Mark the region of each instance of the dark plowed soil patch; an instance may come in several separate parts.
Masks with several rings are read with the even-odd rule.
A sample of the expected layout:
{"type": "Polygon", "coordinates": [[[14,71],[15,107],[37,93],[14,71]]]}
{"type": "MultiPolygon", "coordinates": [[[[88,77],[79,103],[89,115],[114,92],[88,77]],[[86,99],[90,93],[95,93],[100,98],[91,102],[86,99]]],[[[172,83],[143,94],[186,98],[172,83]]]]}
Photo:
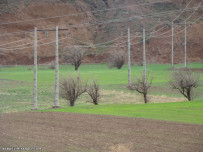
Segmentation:
{"type": "Polygon", "coordinates": [[[30,113],[20,113],[0,114],[0,144],[1,148],[6,147],[39,147],[43,148],[43,151],[50,152],[79,152],[77,151],[86,152],[111,152],[153,152],[151,151],[160,152],[198,152],[203,151],[203,125],[190,124],[169,122],[145,119],[137,118],[120,117],[96,115],[80,114],[66,113],[44,112],[32,112],[30,113]]]}

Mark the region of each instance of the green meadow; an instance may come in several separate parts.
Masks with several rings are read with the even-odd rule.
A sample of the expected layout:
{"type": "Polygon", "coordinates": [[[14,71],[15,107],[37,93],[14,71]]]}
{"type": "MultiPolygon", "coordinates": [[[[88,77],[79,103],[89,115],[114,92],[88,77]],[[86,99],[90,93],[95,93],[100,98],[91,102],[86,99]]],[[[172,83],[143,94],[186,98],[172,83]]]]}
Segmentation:
{"type": "Polygon", "coordinates": [[[199,101],[186,102],[165,103],[160,103],[138,104],[116,104],[93,106],[95,105],[83,105],[79,106],[62,108],[58,109],[49,109],[43,110],[41,111],[60,112],[69,112],[80,113],[93,114],[112,115],[119,116],[136,117],[161,120],[169,121],[182,122],[199,124],[203,124],[203,100],[199,100],[199,101]]]}
{"type": "MultiPolygon", "coordinates": [[[[196,101],[188,102],[176,91],[170,89],[168,82],[172,71],[170,69],[170,64],[147,64],[147,71],[153,79],[152,87],[150,93],[150,103],[145,105],[143,102],[142,98],[137,92],[130,91],[126,88],[128,81],[128,70],[126,64],[121,70],[115,69],[109,69],[106,64],[89,64],[85,65],[81,65],[78,71],[74,71],[74,67],[70,65],[60,65],[60,73],[59,71],[60,80],[70,75],[80,75],[84,81],[90,82],[93,79],[100,83],[101,95],[99,106],[95,106],[90,103],[90,99],[87,94],[82,95],[78,100],[74,108],[69,108],[68,103],[64,99],[60,98],[61,109],[57,109],[56,111],[72,112],[82,113],[101,114],[118,115],[122,116],[139,117],[164,120],[197,123],[202,123],[202,118],[203,83],[203,74],[200,70],[200,86],[196,91],[196,95],[195,99],[196,101]]],[[[18,66],[6,67],[0,66],[0,112],[8,113],[9,112],[17,112],[28,111],[32,108],[33,92],[33,66],[18,66]]],[[[47,110],[53,105],[54,99],[54,88],[55,70],[46,65],[40,65],[38,68],[38,108],[41,110],[47,110]]],[[[132,81],[134,81],[135,77],[139,77],[142,73],[142,66],[132,65],[132,81]]],[[[191,63],[187,65],[190,68],[199,69],[203,69],[203,63],[191,63]]],[[[184,66],[181,64],[176,64],[175,67],[180,68],[184,66]]]]}

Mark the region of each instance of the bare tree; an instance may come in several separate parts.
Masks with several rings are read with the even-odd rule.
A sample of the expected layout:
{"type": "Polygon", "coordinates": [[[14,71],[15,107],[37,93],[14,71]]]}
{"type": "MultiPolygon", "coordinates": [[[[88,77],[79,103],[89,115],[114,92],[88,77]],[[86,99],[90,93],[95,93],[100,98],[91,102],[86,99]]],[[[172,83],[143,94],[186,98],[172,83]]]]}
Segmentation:
{"type": "Polygon", "coordinates": [[[147,103],[148,103],[148,101],[147,96],[149,92],[149,88],[151,87],[152,81],[152,77],[149,81],[148,83],[148,79],[149,75],[147,76],[146,81],[145,83],[144,75],[143,74],[141,78],[136,78],[135,82],[130,85],[132,86],[129,86],[130,91],[131,90],[134,90],[143,95],[144,99],[144,102],[147,103]]]}
{"type": "Polygon", "coordinates": [[[98,100],[100,95],[99,92],[99,84],[97,83],[93,80],[93,83],[87,87],[87,92],[92,99],[93,104],[98,105],[98,100]]]}
{"type": "Polygon", "coordinates": [[[68,77],[68,78],[63,80],[60,86],[61,91],[60,92],[62,97],[69,101],[70,105],[70,106],[74,106],[75,102],[79,96],[85,92],[86,92],[87,84],[87,83],[82,82],[80,78],[80,76],[76,76],[78,77],[68,77]]]}
{"type": "Polygon", "coordinates": [[[117,69],[121,69],[125,62],[125,57],[124,52],[120,51],[118,52],[116,52],[112,54],[109,58],[109,67],[112,68],[116,67],[117,69]]]}
{"type": "Polygon", "coordinates": [[[85,51],[78,47],[74,47],[72,48],[64,48],[63,52],[64,51],[65,52],[64,57],[65,60],[69,63],[70,63],[75,66],[75,70],[77,71],[82,62],[83,58],[84,60],[85,51]]]}
{"type": "Polygon", "coordinates": [[[182,95],[188,99],[188,101],[191,101],[193,97],[192,90],[193,92],[193,88],[197,88],[199,85],[199,79],[200,79],[199,75],[196,74],[189,69],[185,68],[187,69],[182,70],[178,70],[173,72],[171,77],[171,81],[170,79],[169,83],[173,90],[174,89],[178,90],[182,95]]]}

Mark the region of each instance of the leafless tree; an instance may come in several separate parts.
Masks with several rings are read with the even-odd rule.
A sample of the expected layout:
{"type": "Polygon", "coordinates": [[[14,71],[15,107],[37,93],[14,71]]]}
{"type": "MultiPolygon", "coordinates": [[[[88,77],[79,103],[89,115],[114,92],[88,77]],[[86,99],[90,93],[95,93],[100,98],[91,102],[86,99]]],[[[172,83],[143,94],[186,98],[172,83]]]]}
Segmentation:
{"type": "Polygon", "coordinates": [[[169,83],[173,90],[174,89],[178,90],[182,95],[188,99],[188,101],[191,101],[193,97],[193,92],[192,92],[195,87],[196,89],[199,85],[199,81],[200,77],[198,74],[196,74],[189,69],[185,68],[187,69],[182,70],[178,70],[173,72],[171,77],[171,81],[170,79],[169,83]]]}
{"type": "Polygon", "coordinates": [[[100,95],[99,92],[99,84],[95,82],[97,81],[93,80],[93,83],[87,87],[87,92],[92,99],[93,104],[98,105],[98,100],[100,95]]]}
{"type": "Polygon", "coordinates": [[[77,71],[82,62],[83,58],[84,60],[85,51],[78,47],[74,47],[72,48],[65,48],[63,49],[64,55],[64,59],[69,63],[70,63],[75,66],[75,70],[77,71]]]}
{"type": "Polygon", "coordinates": [[[112,54],[109,58],[109,67],[112,68],[117,67],[115,68],[121,69],[125,62],[125,57],[124,52],[120,51],[118,52],[116,52],[112,54]]]}
{"type": "Polygon", "coordinates": [[[80,78],[80,76],[76,76],[78,77],[69,77],[66,79],[64,79],[60,85],[61,92],[60,90],[60,92],[62,97],[69,101],[70,105],[70,106],[74,106],[75,102],[80,95],[86,92],[87,84],[87,83],[82,82],[80,78]]]}
{"type": "Polygon", "coordinates": [[[141,76],[141,78],[136,78],[135,82],[130,85],[132,86],[129,86],[130,91],[131,90],[134,90],[143,95],[144,99],[144,102],[147,103],[148,103],[148,101],[147,96],[149,92],[149,88],[151,87],[152,81],[152,77],[148,82],[149,74],[146,78],[146,83],[144,77],[145,76],[141,76]]]}

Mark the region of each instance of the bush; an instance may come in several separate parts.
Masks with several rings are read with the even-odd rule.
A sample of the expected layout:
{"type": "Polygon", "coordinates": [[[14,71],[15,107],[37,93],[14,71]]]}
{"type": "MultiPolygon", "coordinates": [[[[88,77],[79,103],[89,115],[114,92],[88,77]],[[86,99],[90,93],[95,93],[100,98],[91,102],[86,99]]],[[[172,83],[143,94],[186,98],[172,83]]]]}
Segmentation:
{"type": "Polygon", "coordinates": [[[28,66],[27,69],[29,71],[33,70],[32,66],[28,66]]]}
{"type": "Polygon", "coordinates": [[[92,99],[92,103],[96,105],[98,105],[98,100],[100,95],[99,92],[99,84],[97,84],[93,79],[93,83],[87,87],[87,92],[91,98],[92,99]]]}
{"type": "Polygon", "coordinates": [[[83,83],[80,78],[80,76],[76,76],[78,77],[69,77],[66,79],[64,79],[60,85],[60,89],[61,89],[60,93],[62,97],[69,101],[70,106],[74,106],[75,102],[80,95],[86,92],[87,84],[88,83],[83,83]]]}
{"type": "Polygon", "coordinates": [[[109,64],[109,68],[113,68],[116,67],[117,69],[121,69],[125,62],[125,57],[124,52],[120,51],[118,52],[113,53],[111,56],[110,55],[108,66],[109,64]]]}
{"type": "Polygon", "coordinates": [[[193,89],[198,87],[199,86],[199,82],[200,76],[196,74],[190,70],[186,68],[183,70],[178,70],[173,72],[171,77],[171,81],[170,79],[169,83],[173,90],[174,89],[178,90],[182,95],[188,99],[188,101],[191,101],[193,97],[193,89]]]}
{"type": "Polygon", "coordinates": [[[143,66],[143,64],[144,63],[140,62],[136,64],[139,66],[143,66]]]}
{"type": "Polygon", "coordinates": [[[49,65],[48,64],[48,69],[55,69],[55,65],[53,64],[49,65]]]}

